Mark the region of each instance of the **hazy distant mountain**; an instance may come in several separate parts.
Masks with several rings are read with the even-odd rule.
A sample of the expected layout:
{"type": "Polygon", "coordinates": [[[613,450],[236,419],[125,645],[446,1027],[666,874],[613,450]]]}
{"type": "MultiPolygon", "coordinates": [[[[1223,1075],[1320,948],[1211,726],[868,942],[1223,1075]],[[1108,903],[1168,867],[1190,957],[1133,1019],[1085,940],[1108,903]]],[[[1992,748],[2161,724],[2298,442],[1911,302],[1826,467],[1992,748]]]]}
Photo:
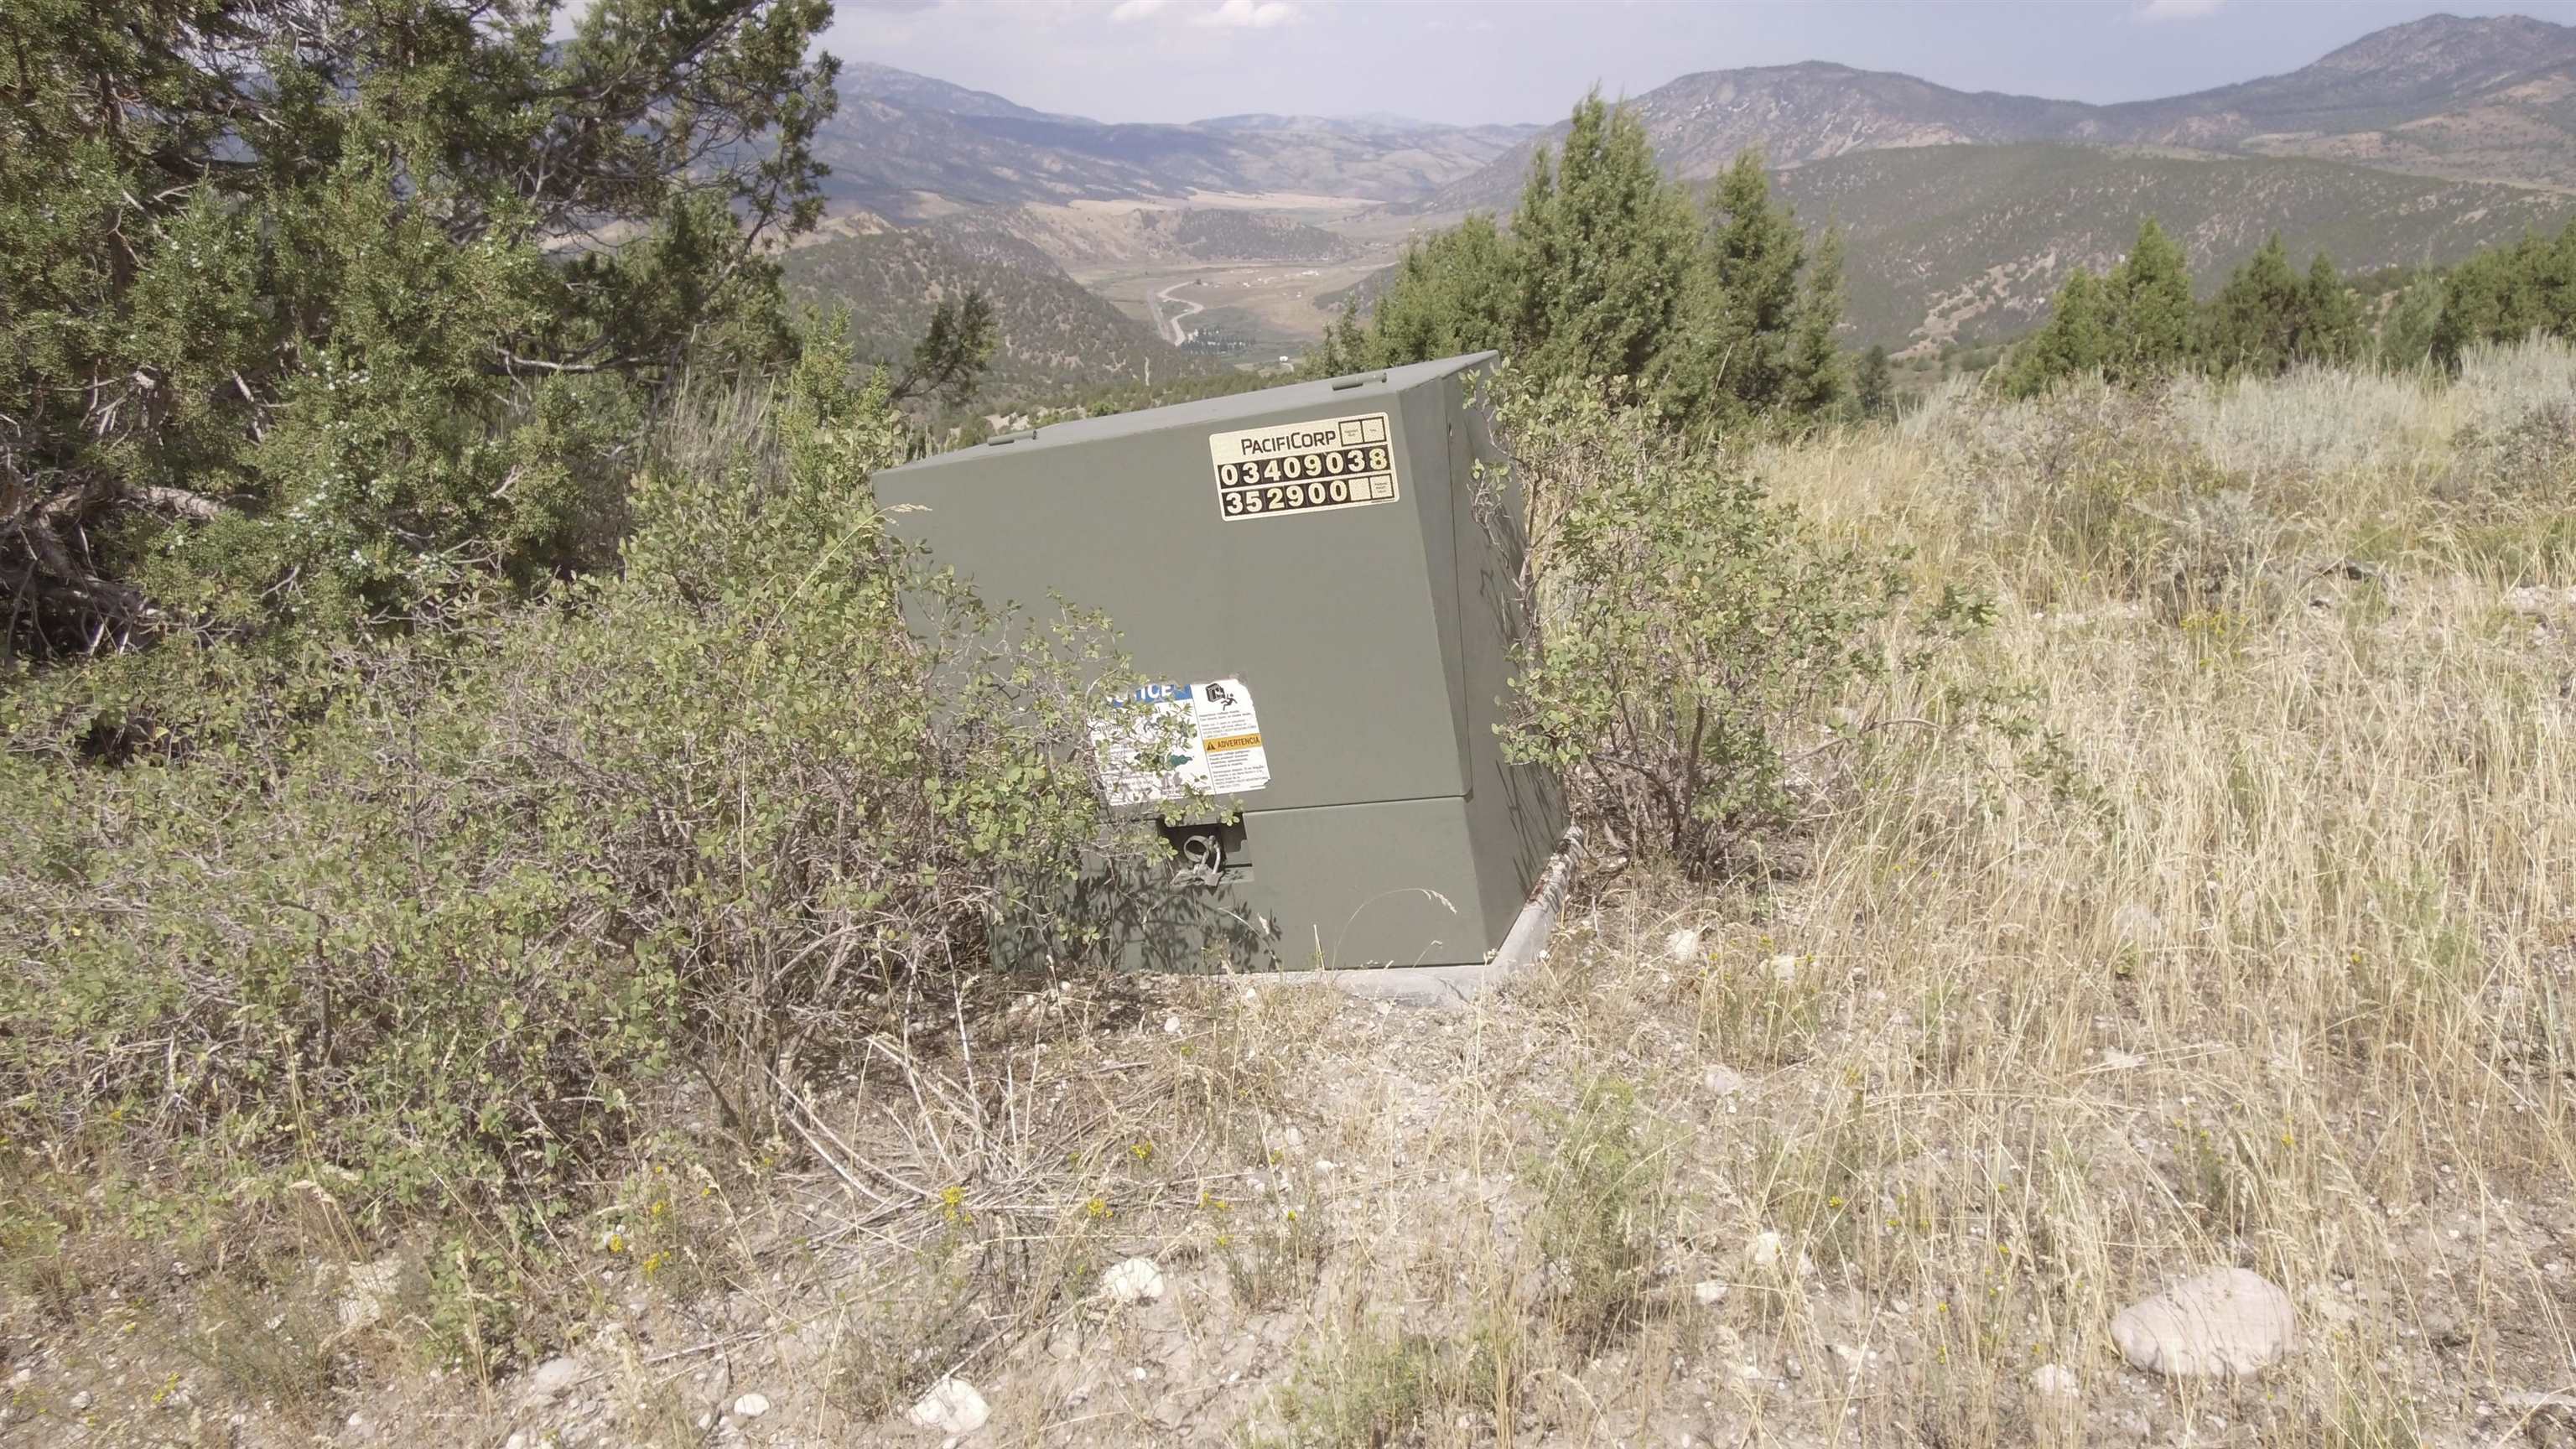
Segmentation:
{"type": "Polygon", "coordinates": [[[986,208],[956,213],[926,224],[924,230],[953,242],[992,236],[1005,237],[1048,261],[1048,265],[1133,267],[1237,262],[1322,263],[1349,258],[1353,246],[1336,233],[1288,218],[1241,210],[1204,208],[1011,208],[986,208]]]}
{"type": "MultiPolygon", "coordinates": [[[[1934,145],[2047,141],[2181,146],[2206,150],[2308,156],[2440,176],[2576,188],[2576,29],[2521,17],[2466,19],[2444,15],[2383,29],[2292,73],[2179,97],[2109,106],[1952,89],[1909,76],[1817,63],[1689,74],[1630,100],[1669,171],[1688,179],[1714,176],[1744,147],[1760,147],[1775,167],[1790,167],[1856,152],[1934,145]]],[[[1425,213],[1508,208],[1517,200],[1532,145],[1561,137],[1561,124],[1409,207],[1425,213]]]]}
{"type": "Polygon", "coordinates": [[[817,151],[833,168],[826,186],[835,202],[903,220],[921,220],[963,207],[1061,203],[1082,200],[1185,199],[1193,192],[1294,193],[1379,202],[1414,200],[1480,168],[1536,130],[1525,126],[1456,127],[1379,118],[1347,119],[1246,115],[1184,125],[1113,124],[1037,111],[991,95],[879,65],[862,65],[845,73],[842,106],[817,139],[817,151]]]}
{"type": "MultiPolygon", "coordinates": [[[[2261,154],[2313,156],[2424,174],[2576,188],[2576,28],[2515,16],[2475,19],[2439,15],[2375,32],[2295,72],[2183,97],[2103,108],[2098,138],[2219,147],[2261,154]]],[[[2080,132],[2070,139],[2097,139],[2096,133],[2080,132]]]]}
{"type": "Polygon", "coordinates": [[[1037,111],[990,92],[974,90],[892,67],[868,62],[846,62],[838,79],[842,97],[873,99],[904,107],[964,116],[1000,117],[1084,125],[1098,124],[1080,117],[1037,111]]]}

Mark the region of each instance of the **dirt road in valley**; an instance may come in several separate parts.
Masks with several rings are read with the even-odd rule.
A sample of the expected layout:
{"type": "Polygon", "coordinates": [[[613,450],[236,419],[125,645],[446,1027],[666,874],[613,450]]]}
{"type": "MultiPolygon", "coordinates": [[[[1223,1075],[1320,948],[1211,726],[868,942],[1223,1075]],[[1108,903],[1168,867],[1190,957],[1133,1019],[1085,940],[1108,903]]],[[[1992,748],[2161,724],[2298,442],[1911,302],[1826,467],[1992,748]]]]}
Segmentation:
{"type": "Polygon", "coordinates": [[[1192,284],[1192,279],[1174,283],[1152,293],[1152,306],[1157,328],[1175,346],[1187,343],[1188,335],[1183,325],[1187,318],[1205,310],[1204,304],[1191,300],[1176,298],[1173,294],[1181,288],[1192,284]],[[1183,309],[1165,316],[1166,303],[1183,309]]]}

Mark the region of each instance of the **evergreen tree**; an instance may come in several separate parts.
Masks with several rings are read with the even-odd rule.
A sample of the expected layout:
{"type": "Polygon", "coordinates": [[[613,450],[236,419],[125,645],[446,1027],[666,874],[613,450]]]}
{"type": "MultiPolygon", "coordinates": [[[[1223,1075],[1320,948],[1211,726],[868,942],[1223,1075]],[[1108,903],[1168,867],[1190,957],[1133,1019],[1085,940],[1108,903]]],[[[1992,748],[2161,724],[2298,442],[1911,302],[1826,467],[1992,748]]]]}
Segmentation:
{"type": "Polygon", "coordinates": [[[1611,109],[1595,91],[1577,105],[1551,177],[1543,163],[1536,166],[1512,228],[1518,253],[1515,343],[1523,363],[1538,375],[1633,379],[1642,375],[1668,340],[1688,282],[1692,253],[1692,224],[1681,190],[1661,174],[1641,123],[1625,108],[1611,109]]]}
{"type": "Polygon", "coordinates": [[[1798,298],[1798,275],[1804,260],[1804,239],[1787,210],[1771,205],[1767,175],[1760,153],[1748,149],[1735,159],[1712,192],[1707,297],[1716,309],[1710,342],[1717,348],[1723,391],[1746,401],[1766,401],[1781,396],[1787,372],[1787,343],[1798,298]]]}
{"type": "Polygon", "coordinates": [[[1507,232],[1480,214],[1407,250],[1363,326],[1357,308],[1347,308],[1303,364],[1307,375],[1330,375],[1499,347],[1533,376],[1603,381],[1649,394],[1677,426],[1769,408],[1810,415],[1831,408],[1848,390],[1847,366],[1834,342],[1843,304],[1840,239],[1828,234],[1811,264],[1803,236],[1787,209],[1772,202],[1758,156],[1744,155],[1719,184],[1703,236],[1683,188],[1660,174],[1640,123],[1593,94],[1576,107],[1563,148],[1534,155],[1518,213],[1507,232]]]}
{"type": "Polygon", "coordinates": [[[1473,214],[1456,227],[1409,247],[1381,297],[1365,339],[1354,349],[1353,367],[1378,367],[1502,348],[1514,344],[1513,325],[1519,301],[1514,259],[1491,215],[1473,214]]]}
{"type": "Polygon", "coordinates": [[[1806,412],[1829,404],[1843,391],[1842,364],[1830,341],[1843,305],[1839,236],[1819,242],[1819,264],[1810,267],[1805,238],[1789,208],[1774,201],[1759,152],[1741,152],[1710,192],[1706,237],[1673,345],[1658,362],[1652,389],[1659,412],[1676,426],[1691,427],[1762,411],[1806,412]]]}
{"type": "Polygon", "coordinates": [[[2016,347],[2004,374],[2004,389],[2013,396],[2033,396],[2064,380],[2101,372],[2113,352],[2109,283],[2088,270],[2079,268],[2056,294],[2049,319],[2038,332],[2016,347]]]}
{"type": "Polygon", "coordinates": [[[2293,351],[2296,360],[2339,366],[2357,360],[2362,352],[2364,337],[2357,305],[2326,253],[2315,253],[2302,295],[2304,313],[2293,351]]]}
{"type": "Polygon", "coordinates": [[[1890,416],[1894,410],[1894,387],[1889,354],[1883,344],[1873,344],[1864,355],[1854,384],[1854,407],[1863,419],[1876,419],[1890,416]]]}
{"type": "Polygon", "coordinates": [[[953,409],[964,405],[973,395],[992,358],[998,339],[998,325],[990,299],[976,289],[939,302],[902,372],[892,380],[886,400],[891,404],[917,399],[935,400],[953,409]]]}
{"type": "Polygon", "coordinates": [[[2212,302],[2205,320],[2204,349],[2211,367],[2223,374],[2245,371],[2271,373],[2283,370],[2297,357],[2300,342],[2306,331],[2310,307],[2308,288],[2290,266],[2280,235],[2275,231],[2258,251],[2231,274],[2212,302]]]}
{"type": "Polygon", "coordinates": [[[2397,370],[2419,367],[2433,358],[2435,333],[2442,317],[2443,281],[2431,273],[2419,273],[2401,290],[2382,325],[2378,341],[2377,356],[2381,367],[2397,370]]]}
{"type": "Polygon", "coordinates": [[[2109,340],[2105,366],[2117,377],[2132,380],[2165,374],[2189,365],[2195,321],[2191,281],[2185,254],[2152,216],[2144,220],[2128,257],[2112,272],[2107,296],[2109,340]]]}
{"type": "Polygon", "coordinates": [[[765,366],[789,350],[770,241],[813,225],[822,203],[811,138],[834,103],[833,61],[806,57],[831,11],[827,0],[598,0],[567,20],[561,0],[373,0],[362,6],[227,0],[9,0],[0,35],[0,604],[7,650],[107,649],[181,627],[255,636],[284,623],[324,630],[434,617],[447,597],[492,577],[530,584],[603,558],[608,543],[584,528],[652,393],[680,374],[765,366]]]}
{"type": "Polygon", "coordinates": [[[2467,346],[2479,342],[2513,342],[2535,333],[2576,338],[2576,222],[2570,222],[2553,242],[2528,233],[2512,246],[2484,251],[2460,263],[2444,281],[2440,319],[2434,324],[2431,354],[2446,366],[2456,366],[2467,346]]]}
{"type": "Polygon", "coordinates": [[[1848,392],[1847,367],[1834,337],[1843,315],[1843,248],[1839,231],[1829,226],[1821,235],[1805,266],[1799,298],[1791,317],[1779,405],[1798,416],[1822,416],[1848,392]]]}
{"type": "Polygon", "coordinates": [[[1374,345],[1369,329],[1361,322],[1358,295],[1355,289],[1346,295],[1342,309],[1333,322],[1328,324],[1320,341],[1301,361],[1298,375],[1309,378],[1328,378],[1344,376],[1371,368],[1374,345]]]}

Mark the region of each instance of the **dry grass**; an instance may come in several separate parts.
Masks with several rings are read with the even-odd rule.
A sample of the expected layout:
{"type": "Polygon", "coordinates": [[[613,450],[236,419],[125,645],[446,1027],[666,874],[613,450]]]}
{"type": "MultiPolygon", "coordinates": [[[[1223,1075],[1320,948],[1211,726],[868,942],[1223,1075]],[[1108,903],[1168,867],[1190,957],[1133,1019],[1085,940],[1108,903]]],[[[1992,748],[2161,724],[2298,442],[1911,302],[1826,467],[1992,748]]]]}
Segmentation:
{"type": "MultiPolygon", "coordinates": [[[[1447,1072],[1397,1066],[1442,1104],[1411,1147],[1469,1175],[1491,1210],[1406,1246],[1383,1236],[1361,1248],[1414,1290],[1340,1304],[1379,1347],[1430,1334],[1516,1363],[1509,1386],[1353,1371],[1368,1408],[1396,1381],[1433,1400],[1398,1437],[1437,1443],[1753,1442],[1974,1445],[2154,1438],[2345,1445],[2554,1442],[2543,1395],[2576,1389],[2576,602],[2565,535],[2576,472],[2532,486],[2513,467],[2562,468],[2576,352],[2541,347],[2479,357],[2456,388],[2331,374],[2141,400],[2099,394],[2003,408],[1955,394],[1902,426],[1762,457],[1772,487],[1832,533],[1913,545],[1919,584],[1987,592],[1996,621],[1967,653],[1847,705],[1863,722],[1903,720],[1813,783],[1827,813],[1793,869],[1764,894],[1727,900],[1648,882],[1615,883],[1557,947],[1549,974],[1454,1029],[1482,1043],[1447,1072]],[[1551,1314],[1572,1278],[1544,1252],[1552,1181],[1589,1150],[1557,1125],[1599,1081],[1634,1082],[1666,1141],[1647,1180],[1592,1188],[1604,1217],[1678,1198],[1657,1246],[1659,1282],[1627,1318],[1551,1314]],[[2191,1270],[2250,1266],[2289,1288],[2302,1318],[2299,1350],[2252,1384],[2175,1386],[2128,1370],[2107,1333],[2120,1306],[2191,1270]],[[2031,1374],[2053,1363],[2085,1386],[2074,1398],[2036,1393],[2031,1374]]],[[[1282,1399],[1289,1428],[1326,1422],[1311,1364],[1282,1399]]],[[[1617,1275],[1629,1239],[1599,1232],[1589,1273],[1617,1275]]]]}
{"type": "MultiPolygon", "coordinates": [[[[1229,981],[1032,992],[1000,1010],[936,1001],[832,1080],[797,1084],[771,1157],[649,1159],[598,1225],[621,1239],[582,1261],[598,1303],[576,1346],[624,1417],[604,1441],[684,1442],[744,1389],[773,1400],[751,1442],[933,1443],[899,1413],[943,1372],[971,1377],[994,1408],[976,1444],[1551,1445],[2460,1444],[2567,1443],[2571,1413],[2529,1396],[2576,1391],[2576,627],[2563,402],[2576,394],[2576,351],[2542,348],[2479,357],[2457,387],[2316,375],[2243,388],[1994,407],[1954,393],[1904,422],[1758,458],[1773,488],[1829,533],[1911,545],[1918,584],[1990,595],[1994,623],[1963,651],[1842,702],[1858,747],[1811,757],[1816,826],[1765,885],[1717,892],[1633,875],[1596,883],[1539,972],[1467,1013],[1392,1012],[1315,991],[1229,981]],[[2245,1384],[2172,1384],[2129,1371],[2108,1337],[2116,1310],[2177,1276],[2221,1263],[2252,1267],[2290,1290],[2302,1337],[2288,1361],[2245,1384]],[[1098,1274],[1126,1255],[1152,1256],[1169,1287],[1155,1303],[1105,1303],[1098,1274]],[[2082,1385],[2071,1397],[2033,1389],[2043,1364],[2082,1385]]],[[[503,1386],[459,1413],[490,1441],[545,1421],[503,1386]]]]}

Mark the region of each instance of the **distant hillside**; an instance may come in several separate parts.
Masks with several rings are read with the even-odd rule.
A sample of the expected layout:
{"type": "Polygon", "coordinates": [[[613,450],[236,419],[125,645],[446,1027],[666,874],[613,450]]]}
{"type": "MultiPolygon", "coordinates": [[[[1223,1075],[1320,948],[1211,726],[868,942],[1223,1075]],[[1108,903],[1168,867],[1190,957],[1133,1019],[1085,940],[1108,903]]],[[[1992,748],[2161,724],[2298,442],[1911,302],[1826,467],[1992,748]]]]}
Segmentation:
{"type": "Polygon", "coordinates": [[[1054,267],[1113,266],[1235,262],[1323,263],[1341,260],[1352,254],[1351,244],[1334,233],[1287,218],[1237,210],[1200,208],[1138,208],[1123,210],[1095,206],[990,208],[952,214],[927,224],[927,231],[956,243],[971,238],[1005,237],[1028,247],[1054,267]]]}
{"type": "MultiPolygon", "coordinates": [[[[2378,31],[2289,74],[2174,98],[2109,106],[1952,89],[1910,76],[1817,63],[1689,74],[1629,100],[1669,171],[1688,180],[1712,177],[1741,149],[1759,146],[1775,166],[1793,166],[1857,152],[1939,145],[2044,141],[2160,145],[2341,160],[2422,174],[2576,188],[2576,29],[2521,17],[2466,19],[2443,15],[2378,31]]],[[[1507,210],[1516,202],[1533,145],[1557,141],[1560,124],[1406,208],[1432,214],[1478,209],[1507,210]]]]}
{"type": "MultiPolygon", "coordinates": [[[[1999,143],[2042,139],[2073,125],[2090,109],[2078,103],[1997,94],[1960,92],[1908,76],[1814,63],[1698,73],[1684,76],[1624,103],[1640,120],[1668,172],[1684,179],[1712,178],[1746,147],[1760,148],[1773,166],[1787,166],[1861,150],[1964,143],[1999,143]]],[[[1560,122],[1474,173],[1403,209],[1427,213],[1510,209],[1519,198],[1534,147],[1561,142],[1565,127],[1560,122]]]]}
{"type": "Polygon", "coordinates": [[[2453,260],[2536,227],[2554,228],[2576,212],[2576,195],[2399,174],[2319,161],[2264,158],[2225,158],[2055,145],[1955,146],[1864,152],[1779,173],[1778,187],[1811,227],[1831,218],[1846,229],[1851,330],[1860,342],[1977,341],[2028,329],[2075,266],[2101,269],[2126,251],[2142,218],[2153,214],[2184,244],[2199,282],[2211,286],[2278,229],[2302,261],[2321,247],[2347,272],[2453,260]]]}
{"type": "MultiPolygon", "coordinates": [[[[2576,195],[2391,173],[2327,162],[2059,145],[1925,146],[1859,153],[1774,173],[1774,183],[1812,232],[1831,222],[1846,234],[1847,340],[1856,345],[1976,344],[2024,332],[2044,318],[2050,299],[2077,266],[2102,271],[2126,253],[2143,218],[2153,214],[2185,247],[2198,284],[2207,292],[2278,229],[2301,264],[2320,248],[2347,274],[2451,262],[2532,229],[2553,230],[2576,215],[2576,195]]],[[[1320,313],[1337,313],[1347,296],[1370,308],[1395,270],[1391,266],[1316,299],[1320,313]]]]}
{"type": "Polygon", "coordinates": [[[826,184],[835,204],[916,222],[965,207],[1187,197],[1194,192],[1295,193],[1380,201],[1413,200],[1483,166],[1535,129],[1518,126],[1462,127],[1403,121],[1244,116],[1188,125],[1112,124],[1036,111],[995,96],[883,66],[867,65],[844,74],[842,106],[817,138],[817,152],[833,169],[826,184]]]}
{"type": "Polygon", "coordinates": [[[2518,16],[2475,19],[2438,15],[2373,33],[2295,72],[2182,97],[2102,108],[2097,125],[2069,137],[2221,147],[2261,154],[2310,156],[2433,175],[2576,188],[2576,28],[2518,16]]]}
{"type": "Polygon", "coordinates": [[[978,287],[992,299],[1002,333],[987,392],[998,402],[1051,397],[1079,388],[1212,371],[1215,365],[1167,345],[1148,328],[1076,284],[1034,247],[1008,235],[939,236],[915,228],[836,237],[789,252],[784,259],[789,296],[800,303],[822,306],[845,302],[851,310],[855,349],[863,360],[899,363],[907,356],[939,300],[978,287]]]}

